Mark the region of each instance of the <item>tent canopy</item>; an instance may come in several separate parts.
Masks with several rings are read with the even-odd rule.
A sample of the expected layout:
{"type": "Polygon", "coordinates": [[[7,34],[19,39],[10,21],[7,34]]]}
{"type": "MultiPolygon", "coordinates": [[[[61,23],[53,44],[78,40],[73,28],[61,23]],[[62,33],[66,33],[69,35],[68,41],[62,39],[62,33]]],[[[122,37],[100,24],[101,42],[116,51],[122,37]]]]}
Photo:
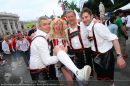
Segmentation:
{"type": "Polygon", "coordinates": [[[128,4],[120,8],[120,9],[125,10],[130,9],[130,3],[128,3],[128,4]]]}

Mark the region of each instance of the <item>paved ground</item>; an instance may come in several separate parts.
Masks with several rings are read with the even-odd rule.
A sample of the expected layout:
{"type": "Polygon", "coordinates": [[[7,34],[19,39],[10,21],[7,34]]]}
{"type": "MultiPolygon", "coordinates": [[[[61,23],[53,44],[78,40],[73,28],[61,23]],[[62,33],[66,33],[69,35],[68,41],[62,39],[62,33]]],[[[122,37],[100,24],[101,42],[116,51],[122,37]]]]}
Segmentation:
{"type": "Polygon", "coordinates": [[[7,60],[5,64],[6,65],[0,66],[0,84],[11,84],[9,83],[14,84],[29,83],[31,83],[32,82],[29,71],[28,71],[24,61],[22,57],[19,57],[18,61],[15,56],[14,58],[13,54],[11,57],[10,55],[7,59],[6,57],[7,60]]]}
{"type": "MultiPolygon", "coordinates": [[[[115,76],[114,74],[115,80],[115,86],[130,86],[130,30],[128,31],[127,31],[129,35],[129,38],[126,42],[126,53],[128,54],[128,58],[126,60],[127,65],[125,69],[121,70],[116,66],[118,65],[115,65],[115,74],[114,72],[115,76]]],[[[91,83],[90,81],[90,86],[110,86],[108,85],[100,85],[103,83],[99,84],[101,83],[98,81],[92,81],[91,83]]]]}
{"type": "Polygon", "coordinates": [[[115,81],[116,81],[121,84],[116,86],[129,86],[130,84],[130,29],[128,32],[127,30],[129,37],[129,38],[126,42],[126,53],[128,54],[128,58],[126,60],[127,65],[125,69],[123,70],[118,69],[117,65],[115,71],[115,81]]]}
{"type": "MultiPolygon", "coordinates": [[[[1,66],[0,67],[0,84],[6,86],[11,83],[12,84],[17,84],[16,86],[19,84],[25,83],[23,84],[32,83],[31,77],[29,71],[28,71],[24,61],[22,57],[21,56],[19,60],[17,60],[14,56],[10,56],[12,57],[7,58],[7,61],[5,65],[1,66]]],[[[129,36],[129,40],[128,38],[126,45],[127,45],[127,48],[126,52],[127,52],[129,57],[126,59],[127,65],[127,67],[123,70],[118,69],[117,65],[115,68],[115,86],[129,86],[130,84],[130,35],[129,36]]],[[[101,83],[96,81],[95,81],[91,81],[89,86],[102,86],[98,84],[101,83]]],[[[130,33],[130,31],[128,31],[129,35],[130,33]]]]}

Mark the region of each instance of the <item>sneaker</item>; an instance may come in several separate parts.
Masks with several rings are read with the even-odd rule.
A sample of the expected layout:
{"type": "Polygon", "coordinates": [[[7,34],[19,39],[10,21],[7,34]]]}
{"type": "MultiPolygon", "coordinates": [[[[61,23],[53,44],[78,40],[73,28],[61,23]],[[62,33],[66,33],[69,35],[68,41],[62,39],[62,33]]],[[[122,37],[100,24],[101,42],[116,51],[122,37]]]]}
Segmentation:
{"type": "Polygon", "coordinates": [[[115,86],[115,84],[113,82],[112,85],[109,86],[115,86]]]}
{"type": "Polygon", "coordinates": [[[90,77],[91,71],[91,67],[89,65],[85,65],[87,66],[83,66],[85,67],[77,71],[76,75],[79,80],[84,81],[88,81],[88,80],[90,77]]]}

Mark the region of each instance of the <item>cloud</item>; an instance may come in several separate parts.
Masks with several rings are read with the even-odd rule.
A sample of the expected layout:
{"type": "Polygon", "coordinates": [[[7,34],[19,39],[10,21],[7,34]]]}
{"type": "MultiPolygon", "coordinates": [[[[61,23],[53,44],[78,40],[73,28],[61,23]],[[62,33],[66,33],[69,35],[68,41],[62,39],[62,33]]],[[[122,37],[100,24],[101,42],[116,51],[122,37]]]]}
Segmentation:
{"type": "Polygon", "coordinates": [[[24,20],[25,21],[30,20],[34,20],[39,17],[45,15],[49,16],[55,13],[57,15],[61,15],[62,13],[62,11],[60,5],[58,5],[58,0],[0,0],[1,5],[0,6],[0,12],[4,12],[18,14],[19,17],[20,15],[20,20],[24,20]]]}

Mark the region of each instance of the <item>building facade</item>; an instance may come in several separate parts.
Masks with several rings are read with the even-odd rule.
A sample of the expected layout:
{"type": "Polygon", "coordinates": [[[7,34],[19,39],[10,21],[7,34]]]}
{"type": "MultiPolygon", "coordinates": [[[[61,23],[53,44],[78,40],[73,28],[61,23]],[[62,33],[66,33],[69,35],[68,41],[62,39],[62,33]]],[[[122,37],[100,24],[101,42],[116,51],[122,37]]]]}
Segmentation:
{"type": "Polygon", "coordinates": [[[9,13],[4,13],[0,12],[0,34],[1,36],[7,34],[15,34],[19,31],[23,32],[24,30],[24,26],[19,20],[19,16],[15,14],[9,13]]]}

